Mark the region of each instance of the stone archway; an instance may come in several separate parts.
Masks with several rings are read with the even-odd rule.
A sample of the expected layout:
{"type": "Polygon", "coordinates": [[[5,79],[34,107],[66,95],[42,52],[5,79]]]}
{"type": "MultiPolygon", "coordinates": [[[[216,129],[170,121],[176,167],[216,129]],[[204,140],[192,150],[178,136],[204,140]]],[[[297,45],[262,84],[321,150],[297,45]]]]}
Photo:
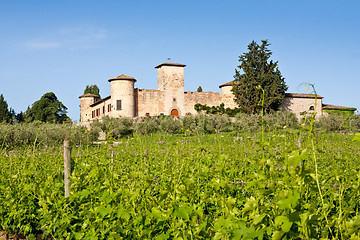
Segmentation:
{"type": "Polygon", "coordinates": [[[177,109],[172,109],[171,112],[171,116],[179,116],[179,113],[177,109]]]}

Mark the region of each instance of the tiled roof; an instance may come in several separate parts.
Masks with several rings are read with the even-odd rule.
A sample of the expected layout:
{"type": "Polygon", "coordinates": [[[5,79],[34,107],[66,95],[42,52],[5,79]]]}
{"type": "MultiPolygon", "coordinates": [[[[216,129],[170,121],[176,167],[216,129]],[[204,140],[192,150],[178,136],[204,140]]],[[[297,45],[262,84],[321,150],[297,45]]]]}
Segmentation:
{"type": "Polygon", "coordinates": [[[315,94],[311,94],[295,93],[285,93],[285,97],[303,98],[314,98],[316,97],[318,99],[322,99],[323,97],[319,95],[315,94]]]}
{"type": "Polygon", "coordinates": [[[154,68],[159,68],[163,66],[174,66],[181,67],[185,67],[186,65],[178,63],[163,63],[158,65],[154,68]]]}
{"type": "Polygon", "coordinates": [[[84,94],[80,96],[79,97],[79,98],[88,97],[98,97],[100,96],[96,95],[90,93],[86,93],[88,94],[84,94]]]}
{"type": "Polygon", "coordinates": [[[108,96],[90,105],[90,107],[93,107],[101,103],[106,101],[107,100],[111,98],[111,94],[110,96],[108,96]]]}
{"type": "Polygon", "coordinates": [[[237,82],[231,81],[226,83],[225,83],[219,86],[219,88],[221,88],[225,86],[232,86],[234,84],[239,84],[237,82]]]}
{"type": "Polygon", "coordinates": [[[124,75],[124,74],[121,75],[117,77],[113,78],[112,78],[108,80],[110,82],[114,80],[131,80],[136,81],[136,79],[132,77],[124,75]]]}
{"type": "Polygon", "coordinates": [[[356,108],[350,107],[349,107],[334,105],[326,104],[322,104],[323,109],[332,110],[342,110],[340,109],[347,110],[354,110],[355,112],[356,108]]]}

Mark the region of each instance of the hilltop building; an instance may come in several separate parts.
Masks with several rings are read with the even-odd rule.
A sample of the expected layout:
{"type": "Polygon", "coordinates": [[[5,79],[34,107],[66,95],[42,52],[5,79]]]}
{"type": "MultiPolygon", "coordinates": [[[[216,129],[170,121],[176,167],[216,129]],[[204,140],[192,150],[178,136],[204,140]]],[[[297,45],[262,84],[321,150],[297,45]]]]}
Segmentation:
{"type": "MultiPolygon", "coordinates": [[[[163,63],[155,67],[158,72],[158,90],[143,89],[139,89],[134,86],[136,79],[132,77],[124,75],[109,79],[111,87],[111,95],[101,99],[97,96],[92,94],[85,94],[80,96],[81,123],[100,119],[106,115],[112,118],[127,117],[133,118],[138,117],[164,115],[183,116],[190,114],[197,114],[193,106],[198,103],[210,106],[217,106],[224,102],[225,108],[235,108],[237,106],[233,99],[233,95],[231,91],[233,82],[230,82],[220,85],[221,93],[211,92],[196,92],[184,91],[184,67],[187,65],[176,63],[163,63]]],[[[281,105],[282,110],[294,112],[300,119],[300,113],[308,111],[316,111],[318,115],[323,114],[323,109],[331,110],[333,108],[352,109],[344,107],[331,105],[323,105],[322,102],[323,97],[317,95],[315,108],[315,94],[309,94],[287,93],[281,105]]]]}

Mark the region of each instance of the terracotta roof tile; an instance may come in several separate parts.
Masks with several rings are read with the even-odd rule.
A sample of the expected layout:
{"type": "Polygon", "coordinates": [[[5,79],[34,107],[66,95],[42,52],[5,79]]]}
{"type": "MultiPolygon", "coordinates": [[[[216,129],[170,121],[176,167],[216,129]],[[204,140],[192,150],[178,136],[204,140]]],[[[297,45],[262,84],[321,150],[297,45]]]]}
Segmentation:
{"type": "Polygon", "coordinates": [[[124,75],[125,74],[121,74],[120,76],[113,78],[109,79],[108,81],[110,82],[114,80],[131,80],[136,81],[136,79],[132,77],[124,75]]]}
{"type": "Polygon", "coordinates": [[[219,88],[221,88],[225,86],[232,86],[234,84],[238,84],[238,83],[234,81],[230,81],[230,82],[225,83],[219,86],[219,88]]]}
{"type": "Polygon", "coordinates": [[[323,97],[319,95],[314,94],[310,94],[296,93],[285,93],[285,97],[289,97],[302,98],[315,98],[315,97],[319,99],[322,99],[323,97]]]}
{"type": "Polygon", "coordinates": [[[88,94],[84,94],[80,96],[79,97],[79,98],[88,97],[98,97],[100,96],[96,95],[90,93],[86,93],[88,94]]]}
{"type": "Polygon", "coordinates": [[[107,101],[105,100],[111,99],[111,95],[109,96],[108,96],[90,105],[90,107],[93,107],[101,103],[107,101]]]}
{"type": "Polygon", "coordinates": [[[185,64],[175,63],[163,63],[158,65],[154,68],[159,68],[163,66],[172,66],[183,67],[187,66],[185,64]]]}
{"type": "Polygon", "coordinates": [[[334,105],[326,104],[322,104],[323,109],[334,110],[342,110],[340,109],[346,110],[344,109],[350,110],[354,110],[355,112],[356,108],[350,107],[349,107],[334,105]]]}

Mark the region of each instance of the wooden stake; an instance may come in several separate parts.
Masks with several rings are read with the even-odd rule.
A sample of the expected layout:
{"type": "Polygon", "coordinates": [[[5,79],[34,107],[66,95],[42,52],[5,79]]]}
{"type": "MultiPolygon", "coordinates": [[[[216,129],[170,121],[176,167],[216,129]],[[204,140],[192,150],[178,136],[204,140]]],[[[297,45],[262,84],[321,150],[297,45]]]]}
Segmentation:
{"type": "Polygon", "coordinates": [[[70,144],[70,140],[64,140],[64,174],[65,198],[69,196],[70,190],[70,179],[69,179],[71,172],[71,159],[70,144]]]}

